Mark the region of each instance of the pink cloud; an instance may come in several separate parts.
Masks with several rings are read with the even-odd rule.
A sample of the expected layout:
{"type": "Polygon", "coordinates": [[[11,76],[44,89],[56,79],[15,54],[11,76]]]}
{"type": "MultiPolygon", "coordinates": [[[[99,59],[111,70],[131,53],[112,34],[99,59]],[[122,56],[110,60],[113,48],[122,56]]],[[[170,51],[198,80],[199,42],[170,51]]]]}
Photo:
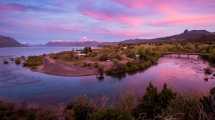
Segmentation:
{"type": "Polygon", "coordinates": [[[118,3],[126,6],[130,8],[142,8],[151,2],[153,0],[112,0],[118,3]]]}
{"type": "Polygon", "coordinates": [[[130,29],[132,28],[124,29],[123,29],[118,30],[114,29],[100,28],[96,28],[91,31],[93,31],[98,34],[107,35],[118,37],[123,37],[130,38],[137,37],[141,37],[145,36],[143,37],[148,37],[154,35],[152,36],[156,36],[157,33],[150,31],[144,31],[137,29],[130,29]]]}
{"type": "Polygon", "coordinates": [[[143,23],[143,19],[140,17],[121,15],[114,15],[116,16],[103,12],[97,11],[93,11],[87,10],[89,11],[82,11],[82,14],[96,19],[101,20],[107,21],[111,22],[122,23],[135,26],[138,25],[142,24],[143,23]]]}
{"type": "Polygon", "coordinates": [[[180,16],[182,17],[177,16],[166,18],[159,20],[151,22],[150,24],[155,26],[159,26],[174,25],[189,25],[193,26],[191,25],[200,26],[206,26],[215,24],[214,18],[215,20],[215,15],[199,16],[195,16],[195,15],[193,16],[180,16]]]}
{"type": "Polygon", "coordinates": [[[136,12],[134,14],[125,12],[123,12],[113,9],[115,10],[105,9],[97,9],[93,7],[92,8],[93,1],[89,2],[89,6],[85,6],[80,10],[83,15],[91,17],[95,19],[110,22],[120,23],[129,25],[133,26],[148,25],[148,24],[153,25],[173,25],[177,24],[198,25],[204,23],[204,24],[208,24],[215,23],[210,19],[213,19],[213,13],[210,13],[213,8],[215,11],[215,2],[212,0],[189,0],[191,1],[183,0],[180,1],[176,0],[155,0],[157,1],[149,0],[111,0],[117,3],[123,5],[129,8],[131,8],[127,10],[134,11],[136,12]],[[151,14],[152,18],[144,15],[144,10],[146,10],[148,9],[151,14]],[[143,8],[143,10],[142,11],[138,10],[135,9],[139,9],[143,8]],[[203,11],[207,13],[201,13],[203,8],[204,9],[203,11]],[[198,6],[196,7],[189,7],[191,6],[198,6]],[[157,15],[159,18],[154,17],[157,15]]]}
{"type": "Polygon", "coordinates": [[[160,4],[157,6],[157,10],[164,16],[157,20],[152,20],[149,24],[162,26],[169,25],[208,25],[215,24],[214,20],[215,18],[215,14],[208,13],[202,14],[197,13],[189,12],[180,11],[180,6],[178,5],[172,6],[169,4],[160,4]]]}
{"type": "Polygon", "coordinates": [[[142,16],[136,15],[136,14],[126,10],[127,9],[123,9],[116,7],[111,7],[113,8],[106,7],[96,6],[94,2],[90,1],[88,1],[88,4],[84,4],[79,7],[79,10],[81,14],[98,20],[110,22],[119,23],[135,26],[140,25],[144,23],[142,16]]]}
{"type": "Polygon", "coordinates": [[[215,7],[215,1],[213,0],[179,0],[181,1],[175,0],[112,0],[133,10],[137,11],[136,8],[138,8],[142,10],[142,11],[146,10],[150,10],[148,11],[151,12],[152,16],[159,15],[161,20],[163,16],[168,17],[168,19],[172,19],[173,21],[180,18],[181,19],[185,17],[185,21],[187,17],[189,19],[191,18],[187,16],[194,16],[195,19],[199,19],[195,17],[197,16],[195,15],[199,16],[201,15],[202,17],[207,15],[210,14],[214,15],[215,7]]]}

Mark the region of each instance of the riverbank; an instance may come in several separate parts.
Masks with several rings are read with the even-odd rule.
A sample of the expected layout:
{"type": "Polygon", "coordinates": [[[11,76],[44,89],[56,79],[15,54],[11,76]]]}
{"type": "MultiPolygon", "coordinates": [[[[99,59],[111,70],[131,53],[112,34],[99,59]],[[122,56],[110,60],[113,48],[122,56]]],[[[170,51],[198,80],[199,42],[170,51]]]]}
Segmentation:
{"type": "MultiPolygon", "coordinates": [[[[52,54],[48,54],[44,56],[32,56],[28,58],[25,62],[24,66],[31,68],[36,71],[53,75],[68,76],[84,76],[95,75],[101,78],[105,75],[116,77],[120,78],[129,74],[133,74],[139,71],[144,70],[153,65],[157,63],[158,59],[162,56],[168,53],[172,53],[177,54],[177,53],[182,54],[190,53],[200,55],[209,60],[209,62],[213,61],[212,57],[204,57],[204,56],[213,51],[213,47],[209,44],[197,44],[199,43],[192,44],[188,43],[186,44],[152,44],[132,45],[128,45],[108,46],[97,49],[86,48],[80,51],[69,51],[52,54]]],[[[214,56],[211,53],[210,56],[214,56]]]]}
{"type": "Polygon", "coordinates": [[[69,76],[81,76],[96,75],[101,78],[105,75],[104,74],[117,77],[117,76],[121,76],[127,73],[131,73],[135,72],[139,70],[142,70],[147,68],[153,64],[158,60],[160,56],[157,52],[153,52],[153,50],[147,49],[142,48],[144,49],[136,50],[140,52],[138,53],[131,53],[134,55],[130,56],[130,54],[126,51],[132,51],[125,47],[119,46],[116,46],[112,47],[106,47],[99,49],[95,49],[87,48],[82,51],[75,52],[73,51],[62,52],[54,54],[49,54],[42,56],[31,56],[26,59],[24,63],[24,66],[32,69],[32,70],[40,72],[54,75],[69,76]]]}

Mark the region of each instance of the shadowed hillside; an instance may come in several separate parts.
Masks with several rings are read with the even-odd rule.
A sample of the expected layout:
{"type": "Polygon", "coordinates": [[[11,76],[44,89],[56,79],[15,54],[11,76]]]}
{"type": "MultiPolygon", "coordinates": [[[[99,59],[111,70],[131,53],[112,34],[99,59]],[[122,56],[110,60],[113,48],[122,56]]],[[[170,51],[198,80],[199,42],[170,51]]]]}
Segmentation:
{"type": "Polygon", "coordinates": [[[184,32],[180,34],[167,37],[164,37],[152,39],[133,39],[122,41],[121,44],[132,44],[145,43],[149,43],[154,42],[152,43],[159,42],[204,42],[208,43],[215,42],[215,34],[211,32],[209,32],[205,30],[190,30],[192,31],[185,30],[184,32]]]}
{"type": "Polygon", "coordinates": [[[15,40],[15,39],[9,37],[3,36],[0,35],[0,47],[18,47],[25,46],[23,45],[15,40]]]}

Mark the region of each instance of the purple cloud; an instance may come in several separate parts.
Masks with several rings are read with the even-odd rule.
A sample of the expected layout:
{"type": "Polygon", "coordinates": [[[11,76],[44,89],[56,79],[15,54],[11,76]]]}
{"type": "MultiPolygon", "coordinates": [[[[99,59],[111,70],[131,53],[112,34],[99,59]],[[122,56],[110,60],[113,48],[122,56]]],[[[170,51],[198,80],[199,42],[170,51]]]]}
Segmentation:
{"type": "Polygon", "coordinates": [[[152,38],[176,33],[185,29],[206,29],[210,31],[215,31],[214,23],[215,15],[215,1],[213,0],[165,0],[92,0],[38,0],[24,1],[11,0],[9,1],[0,1],[0,34],[6,35],[20,39],[35,40],[40,35],[38,42],[42,42],[54,39],[65,39],[78,40],[84,36],[85,36],[89,39],[117,41],[124,39],[141,37],[143,38],[148,37],[152,38]],[[164,31],[166,32],[159,32],[164,31]]]}

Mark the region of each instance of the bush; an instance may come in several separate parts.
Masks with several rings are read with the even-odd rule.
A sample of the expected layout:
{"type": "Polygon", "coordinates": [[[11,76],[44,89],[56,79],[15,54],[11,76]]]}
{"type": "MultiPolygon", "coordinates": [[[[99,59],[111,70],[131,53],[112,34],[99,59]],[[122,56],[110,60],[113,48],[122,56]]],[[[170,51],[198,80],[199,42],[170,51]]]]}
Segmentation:
{"type": "Polygon", "coordinates": [[[172,90],[168,88],[167,89],[167,84],[164,84],[163,88],[159,95],[159,99],[160,105],[162,109],[166,109],[170,102],[174,99],[175,99],[176,95],[176,93],[172,92],[172,90]]]}
{"type": "Polygon", "coordinates": [[[204,112],[206,112],[208,119],[211,120],[214,118],[215,114],[215,88],[214,88],[210,90],[210,95],[206,97],[203,97],[200,101],[202,104],[204,112]]]}
{"type": "Polygon", "coordinates": [[[129,62],[126,64],[126,68],[125,68],[128,73],[131,73],[136,72],[136,71],[141,69],[141,66],[139,65],[142,65],[135,62],[129,62]]]}
{"type": "Polygon", "coordinates": [[[125,51],[126,56],[133,59],[136,59],[137,55],[136,57],[136,53],[133,49],[129,50],[129,49],[125,51]]]}
{"type": "Polygon", "coordinates": [[[102,54],[98,56],[98,58],[100,61],[104,61],[109,60],[109,56],[107,54],[103,53],[102,54]]]}
{"type": "Polygon", "coordinates": [[[97,69],[98,73],[97,78],[99,80],[103,80],[104,78],[104,68],[103,67],[99,67],[98,65],[97,69]]]}
{"type": "Polygon", "coordinates": [[[15,64],[19,65],[20,63],[21,65],[21,59],[20,58],[16,58],[15,60],[15,64]]]}
{"type": "Polygon", "coordinates": [[[55,54],[52,55],[52,58],[57,59],[59,59],[65,61],[70,61],[74,60],[79,59],[77,55],[74,54],[74,52],[67,51],[69,52],[65,51],[67,52],[63,52],[55,54]]]}
{"type": "Polygon", "coordinates": [[[142,99],[141,100],[139,104],[139,105],[134,109],[133,114],[137,119],[153,119],[157,118],[159,114],[161,114],[163,110],[165,110],[171,101],[175,98],[176,94],[171,91],[171,90],[167,88],[166,83],[164,86],[161,92],[159,94],[158,92],[156,87],[155,87],[150,83],[146,90],[146,92],[142,99]]]}
{"type": "Polygon", "coordinates": [[[208,67],[204,69],[205,74],[209,75],[213,73],[213,71],[208,67]]]}
{"type": "Polygon", "coordinates": [[[38,66],[42,65],[44,60],[45,59],[41,56],[29,56],[25,62],[24,63],[25,68],[26,67],[35,68],[38,66]]]}
{"type": "Polygon", "coordinates": [[[201,53],[201,57],[206,60],[212,65],[214,66],[215,64],[215,48],[207,48],[209,49],[205,52],[201,53]]]}
{"type": "Polygon", "coordinates": [[[172,101],[171,102],[168,107],[163,113],[163,118],[182,119],[180,120],[208,120],[206,119],[200,119],[202,118],[201,116],[202,112],[201,114],[201,109],[199,101],[191,97],[178,96],[177,98],[172,101]]]}
{"type": "Polygon", "coordinates": [[[45,111],[38,108],[39,109],[32,109],[28,108],[25,106],[18,107],[13,104],[10,103],[0,102],[0,119],[3,120],[57,120],[57,115],[54,113],[50,111],[45,111]]]}
{"type": "Polygon", "coordinates": [[[107,109],[103,110],[100,110],[96,112],[95,112],[90,116],[90,120],[133,120],[133,119],[130,113],[121,111],[120,110],[112,109],[107,109]]]}
{"type": "Polygon", "coordinates": [[[106,74],[111,76],[114,77],[121,79],[122,78],[126,76],[126,67],[125,69],[126,66],[125,65],[120,63],[117,61],[113,61],[113,67],[110,69],[106,71],[106,74]]]}
{"type": "Polygon", "coordinates": [[[146,90],[146,92],[142,99],[141,100],[139,104],[134,110],[133,114],[137,119],[154,118],[159,112],[160,114],[160,109],[158,105],[159,100],[158,97],[158,93],[157,88],[156,88],[150,83],[146,90]]]}
{"type": "Polygon", "coordinates": [[[85,47],[82,51],[82,53],[87,54],[91,53],[92,51],[91,47],[85,47]]]}
{"type": "Polygon", "coordinates": [[[72,119],[79,120],[89,120],[91,112],[92,114],[94,110],[95,112],[95,108],[89,101],[86,97],[81,97],[79,98],[74,102],[70,104],[66,107],[66,120],[74,120],[72,119]]]}
{"type": "Polygon", "coordinates": [[[4,64],[8,64],[10,63],[6,60],[4,60],[3,62],[4,64]]]}

